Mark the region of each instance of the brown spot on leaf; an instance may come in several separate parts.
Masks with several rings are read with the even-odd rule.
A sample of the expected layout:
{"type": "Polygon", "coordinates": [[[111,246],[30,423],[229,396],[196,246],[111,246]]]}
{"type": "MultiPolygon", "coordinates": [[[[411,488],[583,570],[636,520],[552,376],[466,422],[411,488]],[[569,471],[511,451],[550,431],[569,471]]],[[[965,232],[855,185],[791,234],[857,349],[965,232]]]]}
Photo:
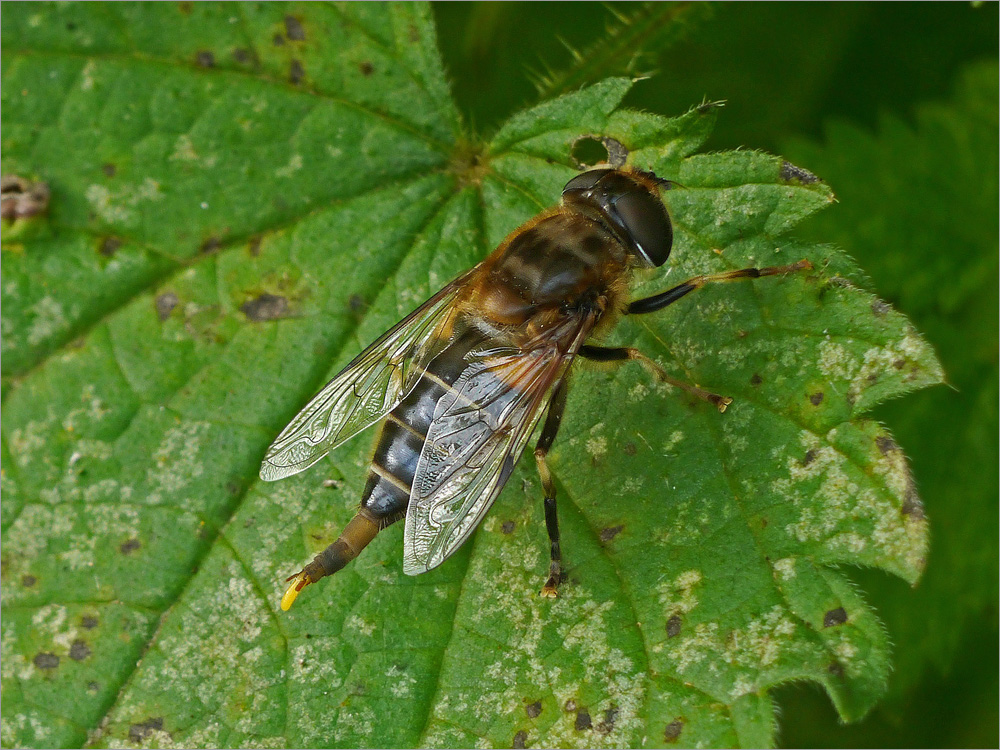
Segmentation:
{"type": "Polygon", "coordinates": [[[787,182],[796,182],[804,185],[819,182],[819,178],[815,175],[807,170],[796,166],[787,161],[783,161],[779,173],[780,179],[787,182]]]}
{"type": "Polygon", "coordinates": [[[832,662],[827,668],[828,672],[838,677],[843,677],[844,671],[842,665],[838,662],[832,662]]]}
{"type": "Polygon", "coordinates": [[[761,517],[760,520],[760,525],[762,529],[768,527],[769,523],[768,519],[765,517],[761,517]]]}
{"type": "Polygon", "coordinates": [[[847,620],[847,614],[843,607],[839,607],[828,611],[824,614],[823,623],[823,627],[826,628],[844,624],[847,620]]]}
{"type": "Polygon", "coordinates": [[[221,246],[221,240],[217,237],[213,236],[206,239],[199,248],[200,252],[204,254],[211,254],[217,251],[221,246]]]}
{"type": "Polygon", "coordinates": [[[601,542],[606,542],[610,541],[622,531],[624,527],[623,524],[611,527],[606,527],[601,530],[599,535],[601,542]]]}
{"type": "Polygon", "coordinates": [[[922,520],[926,517],[923,505],[917,493],[915,483],[911,475],[907,474],[905,495],[901,510],[902,514],[908,516],[917,521],[922,520]]]}
{"type": "Polygon", "coordinates": [[[617,706],[612,706],[605,711],[604,717],[598,724],[596,729],[599,733],[606,734],[612,732],[620,711],[617,706]]]}
{"type": "Polygon", "coordinates": [[[528,717],[532,719],[537,718],[540,714],[542,710],[542,706],[541,701],[536,701],[532,703],[525,706],[525,710],[528,717]]]}
{"type": "Polygon", "coordinates": [[[26,588],[30,588],[34,586],[37,582],[37,578],[35,576],[28,574],[24,574],[21,579],[22,586],[26,588]]]}
{"type": "Polygon", "coordinates": [[[362,312],[367,306],[363,297],[358,294],[354,294],[349,297],[348,302],[349,309],[354,313],[362,312]]]}
{"type": "Polygon", "coordinates": [[[750,379],[750,384],[753,386],[758,386],[764,381],[760,374],[754,373],[750,379]]]}
{"type": "Polygon", "coordinates": [[[258,257],[260,254],[261,243],[262,241],[259,236],[255,236],[250,239],[248,245],[248,251],[252,257],[258,257]]]}
{"type": "Polygon", "coordinates": [[[886,455],[891,452],[899,450],[898,444],[889,436],[885,435],[881,435],[875,439],[875,442],[882,455],[886,455]]]}
{"type": "Polygon", "coordinates": [[[86,615],[81,618],[81,623],[82,627],[88,630],[94,629],[100,623],[97,617],[90,615],[86,615]]]}
{"type": "Polygon", "coordinates": [[[205,68],[213,68],[215,65],[215,60],[214,55],[211,51],[203,50],[196,53],[196,62],[198,66],[205,68]]]}
{"type": "Polygon", "coordinates": [[[193,9],[193,3],[189,0],[184,0],[178,3],[178,10],[184,15],[190,15],[193,9]]]}
{"type": "Polygon", "coordinates": [[[301,61],[297,59],[293,59],[290,64],[289,71],[289,82],[294,85],[298,85],[304,78],[304,69],[301,61]]]}
{"type": "Polygon", "coordinates": [[[100,254],[105,257],[112,257],[123,244],[122,240],[116,237],[107,237],[102,239],[99,249],[100,254]]]}
{"type": "Polygon", "coordinates": [[[809,400],[812,405],[817,406],[824,400],[824,392],[817,392],[809,396],[809,400]]]}
{"type": "Polygon", "coordinates": [[[244,64],[249,64],[253,59],[251,51],[245,48],[235,48],[232,52],[232,57],[237,63],[244,64]]]}
{"type": "Polygon", "coordinates": [[[27,218],[43,213],[49,207],[50,191],[48,184],[40,181],[33,182],[16,175],[0,177],[0,218],[10,221],[27,218]]]}
{"type": "Polygon", "coordinates": [[[683,729],[684,721],[679,718],[673,719],[673,721],[666,725],[664,732],[664,740],[668,743],[673,743],[677,741],[683,729]]]}
{"type": "Polygon", "coordinates": [[[91,655],[91,650],[85,641],[78,639],[73,641],[70,648],[69,653],[70,658],[76,661],[82,661],[91,655]]]}
{"type": "Polygon", "coordinates": [[[157,296],[154,302],[158,317],[161,322],[166,320],[179,302],[177,295],[172,292],[166,292],[157,296]]]}
{"type": "Polygon", "coordinates": [[[871,311],[878,317],[883,317],[891,310],[891,306],[882,300],[876,300],[871,303],[871,311]]]}
{"type": "Polygon", "coordinates": [[[898,370],[902,370],[906,364],[906,359],[897,359],[892,362],[894,368],[898,370]]]}
{"type": "Polygon", "coordinates": [[[58,656],[54,654],[46,652],[39,652],[33,659],[33,663],[37,668],[45,670],[54,669],[58,667],[60,660],[58,656]]]}
{"type": "Polygon", "coordinates": [[[591,716],[586,708],[578,710],[574,725],[575,730],[579,731],[590,730],[593,726],[591,716]]]}
{"type": "Polygon", "coordinates": [[[141,544],[139,540],[135,538],[131,538],[122,543],[119,548],[120,552],[124,555],[128,555],[137,549],[141,548],[141,544]]]}
{"type": "Polygon", "coordinates": [[[517,749],[521,749],[526,748],[527,734],[526,730],[520,730],[514,735],[512,743],[512,748],[517,749]]]}
{"type": "Polygon", "coordinates": [[[515,522],[511,520],[507,520],[502,523],[501,528],[501,532],[506,535],[510,534],[514,531],[515,527],[515,522]]]}
{"type": "Polygon", "coordinates": [[[272,44],[277,47],[284,45],[286,41],[284,36],[280,33],[276,33],[272,39],[272,44]]]}
{"type": "Polygon", "coordinates": [[[286,297],[264,293],[253,299],[246,302],[239,308],[249,320],[256,322],[270,321],[284,317],[288,310],[288,303],[286,297]]]}
{"type": "Polygon", "coordinates": [[[813,462],[816,458],[817,454],[816,450],[810,449],[806,453],[801,462],[802,466],[807,466],[813,462]]]}
{"type": "Polygon", "coordinates": [[[368,77],[372,75],[374,71],[374,65],[369,61],[363,61],[358,67],[363,76],[368,77]]]}
{"type": "Polygon", "coordinates": [[[105,163],[102,167],[102,171],[104,175],[110,178],[115,176],[117,171],[116,166],[112,163],[105,163]]]}
{"type": "Polygon", "coordinates": [[[637,448],[636,444],[632,442],[629,442],[624,445],[623,450],[626,455],[630,456],[634,456],[637,452],[637,448]]]}
{"type": "Polygon", "coordinates": [[[137,744],[142,742],[154,732],[163,730],[164,722],[163,717],[152,717],[141,722],[131,725],[129,729],[129,739],[133,742],[137,744]]]}
{"type": "Polygon", "coordinates": [[[666,635],[671,638],[677,637],[681,633],[682,625],[682,619],[680,615],[674,614],[666,621],[666,635]]]}
{"type": "Polygon", "coordinates": [[[306,37],[304,29],[299,19],[291,15],[285,15],[284,21],[286,32],[288,39],[294,41],[304,41],[306,37]]]}

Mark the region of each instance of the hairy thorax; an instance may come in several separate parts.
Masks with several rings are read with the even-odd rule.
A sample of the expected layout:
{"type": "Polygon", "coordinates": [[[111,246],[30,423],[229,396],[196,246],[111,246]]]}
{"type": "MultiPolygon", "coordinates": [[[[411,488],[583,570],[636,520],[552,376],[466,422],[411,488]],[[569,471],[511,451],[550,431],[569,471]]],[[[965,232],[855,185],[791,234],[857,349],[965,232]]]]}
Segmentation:
{"type": "Polygon", "coordinates": [[[474,286],[468,308],[499,328],[516,327],[528,335],[552,324],[565,314],[583,309],[594,311],[597,319],[618,311],[620,297],[627,280],[628,264],[624,248],[608,231],[595,221],[563,208],[544,214],[508,238],[482,269],[479,283],[474,286]]]}

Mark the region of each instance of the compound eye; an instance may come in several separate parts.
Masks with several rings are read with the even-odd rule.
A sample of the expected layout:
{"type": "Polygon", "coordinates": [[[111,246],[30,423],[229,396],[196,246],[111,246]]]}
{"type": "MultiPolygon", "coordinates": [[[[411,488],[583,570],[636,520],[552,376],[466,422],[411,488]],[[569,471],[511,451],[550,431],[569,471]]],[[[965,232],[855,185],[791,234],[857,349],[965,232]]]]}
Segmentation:
{"type": "Polygon", "coordinates": [[[647,263],[653,266],[662,266],[668,258],[672,245],[672,225],[665,207],[659,199],[646,191],[625,193],[619,196],[614,203],[614,210],[621,225],[635,245],[636,249],[647,263]]]}
{"type": "Polygon", "coordinates": [[[610,169],[597,169],[585,172],[574,177],[564,186],[563,193],[574,191],[585,191],[593,189],[601,178],[610,172],[615,171],[610,169]]]}

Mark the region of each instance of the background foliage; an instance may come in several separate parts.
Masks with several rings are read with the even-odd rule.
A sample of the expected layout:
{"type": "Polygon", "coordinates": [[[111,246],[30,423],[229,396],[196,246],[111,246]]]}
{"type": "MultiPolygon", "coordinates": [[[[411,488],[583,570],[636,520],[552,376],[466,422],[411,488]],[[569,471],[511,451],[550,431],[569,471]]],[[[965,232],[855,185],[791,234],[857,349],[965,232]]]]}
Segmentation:
{"type": "MultiPolygon", "coordinates": [[[[480,133],[490,131],[540,94],[549,96],[616,74],[659,69],[656,77],[633,88],[625,104],[678,114],[704,97],[728,99],[708,148],[745,146],[773,150],[816,171],[836,189],[841,203],[797,230],[819,241],[835,241],[860,258],[876,289],[915,319],[942,355],[952,390],[937,388],[879,408],[912,458],[934,530],[930,566],[916,593],[900,581],[866,570],[847,571],[862,583],[896,643],[890,698],[861,724],[837,728],[828,699],[813,688],[783,687],[780,700],[784,741],[792,745],[991,744],[996,735],[996,6],[616,6],[614,19],[608,10],[592,6],[444,5],[435,8],[441,46],[461,111],[480,133]],[[555,35],[582,51],[577,58],[552,43],[555,35]]],[[[344,301],[308,296],[313,281],[293,269],[327,262],[305,248],[319,247],[330,231],[344,232],[345,218],[309,220],[310,207],[364,191],[440,161],[433,140],[448,141],[456,122],[449,121],[446,93],[433,74],[433,48],[417,47],[404,64],[425,91],[419,107],[411,96],[380,102],[368,89],[331,77],[318,83],[344,91],[345,99],[414,120],[429,139],[402,140],[373,128],[361,144],[326,136],[328,150],[362,153],[360,175],[346,169],[337,181],[303,182],[294,161],[282,161],[282,120],[302,121],[296,133],[309,143],[309,123],[323,121],[291,93],[269,102],[279,110],[245,122],[275,128],[247,139],[248,150],[221,169],[248,169],[218,207],[192,206],[185,196],[167,196],[154,212],[180,221],[144,221],[142,201],[159,201],[155,187],[140,190],[132,204],[120,196],[88,194],[77,206],[65,181],[65,222],[86,224],[88,207],[122,236],[82,238],[61,267],[57,264],[23,276],[40,306],[28,311],[34,326],[11,319],[5,309],[4,397],[25,377],[34,398],[16,397],[12,423],[24,425],[29,416],[40,435],[45,418],[44,398],[64,417],[61,427],[70,435],[59,445],[43,447],[69,464],[74,481],[46,487],[46,472],[6,482],[3,518],[5,534],[19,511],[10,489],[93,503],[79,494],[106,475],[121,478],[100,452],[101,430],[165,436],[150,470],[137,484],[171,485],[182,466],[174,466],[178,454],[195,486],[217,503],[190,509],[181,517],[174,536],[153,542],[165,570],[148,570],[135,540],[153,539],[144,524],[124,511],[73,519],[67,532],[122,532],[121,546],[108,552],[136,561],[117,566],[126,576],[142,575],[147,599],[101,609],[101,618],[121,625],[100,638],[118,637],[123,665],[108,665],[110,673],[128,674],[127,662],[156,633],[101,741],[127,738],[130,743],[163,742],[155,717],[130,714],[130,707],[158,701],[159,676],[197,683],[199,675],[179,673],[200,660],[211,673],[228,677],[243,656],[223,649],[200,652],[194,632],[212,638],[227,615],[233,623],[268,619],[263,613],[238,609],[251,593],[238,587],[273,578],[273,557],[246,579],[232,573],[246,551],[273,543],[255,521],[271,514],[274,504],[254,491],[244,500],[256,447],[272,427],[235,424],[226,403],[192,424],[220,388],[229,404],[239,404],[242,372],[278,343],[246,332],[242,321],[286,313],[268,309],[265,294],[272,290],[293,301],[294,312],[314,316],[344,301]],[[108,416],[105,401],[58,382],[58,371],[32,371],[34,364],[68,342],[56,329],[94,326],[96,333],[56,356],[118,362],[122,374],[76,370],[80,382],[118,383],[119,404],[108,416]],[[48,278],[56,276],[91,302],[81,313],[69,308],[61,321],[42,302],[48,278]],[[125,317],[99,318],[103,310],[162,279],[178,278],[173,299],[160,293],[154,306],[135,304],[125,317]],[[216,544],[182,597],[187,604],[158,622],[161,602],[172,600],[179,573],[205,553],[191,538],[216,544]],[[176,325],[176,346],[123,347],[147,326],[151,341],[163,323],[176,325]],[[211,445],[219,471],[201,479],[185,445],[211,445]],[[200,263],[200,254],[246,245],[247,255],[200,263]],[[96,290],[91,258],[102,256],[100,275],[115,274],[115,284],[96,290]],[[89,455],[72,436],[74,429],[94,432],[89,455]],[[214,526],[237,511],[228,531],[216,538],[214,526]],[[147,393],[130,393],[126,384],[152,383],[147,393]],[[265,230],[263,261],[253,236],[265,230]],[[170,410],[139,406],[169,399],[170,410]],[[8,357],[8,336],[24,336],[8,357]],[[159,248],[175,246],[179,257],[164,256],[159,248]],[[379,162],[379,153],[393,153],[392,161],[379,162]]],[[[48,45],[69,50],[61,64],[88,70],[72,58],[72,46],[86,34],[106,55],[92,85],[106,85],[109,64],[121,97],[100,114],[122,130],[95,146],[94,175],[108,162],[126,165],[119,182],[149,176],[151,168],[212,196],[189,164],[212,155],[213,133],[194,130],[188,143],[139,139],[131,174],[115,139],[141,138],[128,131],[131,85],[138,99],[152,69],[164,98],[152,109],[157,129],[181,134],[204,105],[217,113],[205,120],[220,128],[240,102],[239,77],[228,79],[223,99],[206,74],[202,91],[192,99],[190,77],[176,76],[184,98],[171,98],[170,67],[157,68],[161,39],[139,12],[94,24],[100,15],[50,28],[48,45]],[[146,62],[128,64],[136,49],[146,62]]],[[[331,321],[322,337],[306,335],[290,351],[308,352],[280,381],[297,381],[302,392],[328,368],[323,356],[338,350],[380,287],[379,273],[352,281],[360,295],[341,322],[331,321]]],[[[40,649],[47,628],[66,634],[65,609],[31,606],[51,595],[52,575],[28,583],[5,568],[5,650],[9,621],[39,630],[40,649]]],[[[448,235],[473,208],[459,199],[445,214],[459,217],[457,225],[426,216],[443,194],[433,179],[407,186],[411,216],[391,216],[446,246],[463,247],[461,236],[448,235]]],[[[281,688],[258,675],[273,674],[268,644],[283,630],[280,622],[241,636],[264,645],[242,697],[231,691],[220,711],[250,711],[281,688]]],[[[309,660],[321,641],[332,636],[363,643],[367,621],[345,621],[339,626],[359,632],[313,632],[314,644],[301,640],[296,675],[300,684],[326,680],[330,675],[309,660]]],[[[107,688],[91,682],[68,686],[80,693],[60,736],[78,738],[107,688]]],[[[227,40],[198,37],[212,24],[190,26],[190,58],[205,70],[222,62],[200,56],[204,46],[223,49],[227,40]]],[[[359,660],[359,674],[382,668],[406,694],[413,686],[409,672],[376,656],[359,660]]],[[[451,273],[448,263],[467,264],[480,249],[464,248],[435,268],[405,269],[399,280],[451,273]]],[[[459,581],[439,576],[435,595],[406,605],[447,608],[459,581]]],[[[284,535],[292,536],[304,511],[299,490],[283,492],[287,510],[284,535]]],[[[366,46],[341,50],[345,60],[362,66],[386,41],[375,30],[366,46]]],[[[276,82],[288,74],[288,48],[260,61],[276,82]]],[[[19,61],[18,80],[42,84],[54,69],[19,61]]],[[[281,17],[250,13],[250,36],[267,31],[281,17]]],[[[84,636],[90,626],[87,601],[67,604],[84,636]]],[[[71,660],[85,664],[86,638],[70,639],[64,645],[71,660]]],[[[378,577],[377,558],[391,555],[392,543],[373,550],[362,575],[378,577]]],[[[274,398],[291,400],[261,405],[279,416],[303,395],[294,390],[274,398]]],[[[208,743],[240,742],[235,728],[199,736],[208,743]]],[[[268,711],[253,717],[274,734],[287,718],[268,711]]],[[[89,114],[72,104],[50,114],[83,123],[89,114]]],[[[4,126],[4,147],[37,135],[4,126]]],[[[325,709],[292,701],[296,721],[325,709]]],[[[67,180],[82,144],[66,142],[67,180]]],[[[471,561],[482,573],[498,562],[487,554],[471,561]]],[[[325,268],[331,275],[355,272],[335,259],[325,268]]],[[[35,687],[29,705],[44,706],[50,695],[35,687]]],[[[216,694],[211,680],[197,688],[203,702],[216,694]]],[[[349,580],[346,595],[364,590],[361,576],[349,580]]],[[[329,519],[316,515],[318,534],[330,534],[329,519]]],[[[342,700],[364,704],[363,685],[342,700]]],[[[39,146],[51,158],[61,141],[50,140],[39,146]]],[[[288,42],[297,42],[295,24],[281,28],[288,42]]],[[[514,160],[506,169],[515,182],[524,179],[514,160]]],[[[18,447],[38,450],[22,429],[18,447]]],[[[45,248],[46,236],[17,239],[45,248]]],[[[369,315],[363,332],[386,323],[369,315]]],[[[446,664],[445,674],[462,675],[461,664],[446,664]]],[[[4,466],[9,467],[6,400],[4,466]]],[[[489,729],[517,739],[513,726],[489,729]]],[[[404,727],[414,718],[397,715],[392,724],[404,727]]],[[[536,185],[539,196],[552,192],[552,185],[536,185]]],[[[18,93],[5,84],[5,104],[18,93]]],[[[5,56],[17,40],[5,36],[5,56]]],[[[305,70],[316,76],[317,66],[306,60],[305,70]]],[[[501,228],[485,226],[489,241],[501,228]]],[[[382,247],[393,246],[393,236],[382,237],[382,247]]],[[[430,655],[436,634],[426,633],[430,655]]],[[[364,728],[349,725],[347,739],[364,728]]]]}

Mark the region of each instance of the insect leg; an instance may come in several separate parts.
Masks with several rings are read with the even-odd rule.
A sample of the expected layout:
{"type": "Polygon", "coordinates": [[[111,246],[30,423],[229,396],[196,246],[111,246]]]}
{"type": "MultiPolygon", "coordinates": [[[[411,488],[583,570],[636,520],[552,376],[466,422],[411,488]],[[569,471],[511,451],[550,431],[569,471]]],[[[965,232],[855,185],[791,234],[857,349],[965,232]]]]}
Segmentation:
{"type": "Polygon", "coordinates": [[[774,266],[762,268],[749,268],[714,274],[696,276],[675,287],[653,296],[633,301],[626,309],[627,314],[645,314],[659,310],[671,304],[691,292],[709,283],[727,282],[743,279],[750,279],[812,269],[812,264],[806,260],[801,260],[795,263],[784,266],[774,266]]]}
{"type": "Polygon", "coordinates": [[[579,351],[580,356],[594,361],[605,362],[615,362],[636,361],[643,365],[660,380],[683,390],[716,406],[720,412],[724,412],[727,406],[733,402],[731,398],[710,392],[671,376],[657,363],[637,349],[629,347],[609,348],[584,344],[579,351]]]}
{"type": "Polygon", "coordinates": [[[287,579],[289,585],[281,601],[281,609],[287,611],[291,606],[298,594],[304,587],[338,571],[357,556],[360,551],[371,542],[380,530],[380,524],[366,508],[361,508],[344,529],[337,540],[320,553],[298,573],[287,579]]]}
{"type": "Polygon", "coordinates": [[[535,450],[535,457],[544,493],[544,505],[546,526],[550,542],[550,571],[549,576],[540,593],[545,597],[556,597],[558,585],[561,579],[561,554],[557,514],[555,485],[546,461],[547,454],[558,432],[565,406],[568,380],[564,377],[557,386],[549,406],[542,432],[535,450]]]}

